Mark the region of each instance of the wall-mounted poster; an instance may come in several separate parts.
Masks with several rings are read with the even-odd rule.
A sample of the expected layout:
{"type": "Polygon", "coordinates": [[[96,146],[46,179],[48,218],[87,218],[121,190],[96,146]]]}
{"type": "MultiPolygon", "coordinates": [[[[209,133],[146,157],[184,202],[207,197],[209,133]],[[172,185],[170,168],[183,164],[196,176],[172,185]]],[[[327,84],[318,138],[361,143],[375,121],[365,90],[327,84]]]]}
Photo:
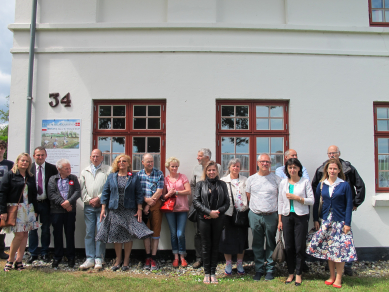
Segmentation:
{"type": "Polygon", "coordinates": [[[80,141],[81,123],[81,119],[54,119],[52,120],[42,120],[42,125],[41,146],[45,147],[48,155],[46,160],[50,163],[55,164],[59,159],[64,158],[68,159],[70,161],[73,175],[80,176],[80,141]]]}

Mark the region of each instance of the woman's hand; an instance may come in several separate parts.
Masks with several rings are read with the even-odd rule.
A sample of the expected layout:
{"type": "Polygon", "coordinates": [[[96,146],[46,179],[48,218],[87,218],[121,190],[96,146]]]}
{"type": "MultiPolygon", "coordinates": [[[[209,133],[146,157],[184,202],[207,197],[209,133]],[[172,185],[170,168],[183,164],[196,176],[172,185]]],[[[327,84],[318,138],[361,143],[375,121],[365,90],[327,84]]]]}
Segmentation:
{"type": "Polygon", "coordinates": [[[1,220],[2,220],[6,221],[8,216],[8,214],[6,213],[0,215],[1,216],[1,220]]]}
{"type": "Polygon", "coordinates": [[[316,230],[319,230],[320,226],[319,222],[318,221],[314,221],[314,226],[316,230]]]}
{"type": "Polygon", "coordinates": [[[38,213],[35,213],[35,217],[39,216],[38,215],[38,213]]]}
{"type": "Polygon", "coordinates": [[[105,207],[102,207],[100,217],[100,222],[102,222],[102,220],[106,217],[105,206],[106,205],[102,205],[105,207]]]}
{"type": "Polygon", "coordinates": [[[174,195],[175,195],[176,190],[173,188],[172,189],[171,188],[165,196],[165,199],[172,197],[174,195]]]}
{"type": "Polygon", "coordinates": [[[279,221],[278,226],[279,227],[277,227],[279,231],[283,230],[283,225],[281,221],[279,221]]]}
{"type": "Polygon", "coordinates": [[[347,234],[351,231],[351,227],[346,225],[345,224],[343,230],[345,234],[347,234]]]}
{"type": "Polygon", "coordinates": [[[215,219],[219,217],[220,212],[217,210],[213,210],[211,211],[209,216],[213,219],[215,219]]]}
{"type": "Polygon", "coordinates": [[[286,193],[286,198],[290,200],[295,200],[299,199],[299,197],[295,195],[290,193],[286,193]]]}
{"type": "Polygon", "coordinates": [[[142,221],[142,209],[137,209],[137,213],[133,216],[137,216],[138,218],[137,219],[140,224],[142,221]]]}

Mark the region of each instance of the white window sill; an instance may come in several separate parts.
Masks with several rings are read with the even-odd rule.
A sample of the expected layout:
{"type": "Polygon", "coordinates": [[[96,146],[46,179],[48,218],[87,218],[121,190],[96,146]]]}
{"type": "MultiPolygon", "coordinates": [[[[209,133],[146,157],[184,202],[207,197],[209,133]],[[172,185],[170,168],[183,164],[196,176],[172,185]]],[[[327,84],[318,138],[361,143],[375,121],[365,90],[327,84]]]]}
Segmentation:
{"type": "Polygon", "coordinates": [[[376,195],[372,197],[372,205],[375,207],[389,207],[389,193],[377,193],[376,195]]]}

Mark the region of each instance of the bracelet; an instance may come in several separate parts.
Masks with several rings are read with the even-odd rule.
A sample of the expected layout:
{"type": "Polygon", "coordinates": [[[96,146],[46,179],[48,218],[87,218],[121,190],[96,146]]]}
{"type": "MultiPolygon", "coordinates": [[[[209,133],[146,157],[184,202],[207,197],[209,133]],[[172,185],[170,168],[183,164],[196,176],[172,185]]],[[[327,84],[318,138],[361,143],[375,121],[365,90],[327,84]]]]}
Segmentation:
{"type": "Polygon", "coordinates": [[[141,208],[138,208],[138,210],[143,210],[142,206],[141,208]]]}
{"type": "Polygon", "coordinates": [[[178,191],[177,192],[176,190],[175,195],[178,195],[178,191]]]}

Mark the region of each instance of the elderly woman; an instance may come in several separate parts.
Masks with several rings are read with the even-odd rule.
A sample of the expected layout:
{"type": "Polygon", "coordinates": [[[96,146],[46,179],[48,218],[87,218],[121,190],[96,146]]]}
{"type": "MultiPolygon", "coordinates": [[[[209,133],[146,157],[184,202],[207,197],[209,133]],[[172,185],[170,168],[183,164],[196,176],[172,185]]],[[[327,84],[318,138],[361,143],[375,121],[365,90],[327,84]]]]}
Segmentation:
{"type": "Polygon", "coordinates": [[[6,221],[8,217],[7,208],[9,206],[18,206],[17,211],[16,225],[4,227],[1,232],[3,233],[15,233],[10,248],[9,257],[4,267],[4,271],[10,271],[12,268],[16,252],[18,252],[14,268],[20,271],[24,269],[22,261],[28,238],[28,232],[39,228],[39,224],[36,220],[36,215],[35,211],[37,202],[37,194],[36,190],[35,179],[30,170],[32,163],[31,157],[26,153],[22,153],[17,156],[16,162],[11,170],[4,175],[0,189],[0,208],[1,220],[6,221]]]}
{"type": "Polygon", "coordinates": [[[220,239],[224,222],[224,213],[228,210],[230,203],[227,187],[226,183],[220,180],[218,176],[218,170],[216,162],[211,160],[205,165],[201,181],[197,182],[194,194],[193,201],[194,206],[198,213],[199,227],[201,236],[202,250],[205,276],[203,282],[206,284],[212,283],[217,285],[218,281],[215,275],[217,265],[220,239]]]}
{"type": "Polygon", "coordinates": [[[237,273],[244,276],[245,272],[243,266],[244,251],[248,248],[248,226],[238,226],[234,225],[232,214],[235,208],[238,212],[243,212],[248,210],[248,201],[245,190],[246,190],[246,177],[239,174],[241,167],[241,163],[240,159],[236,158],[230,160],[228,164],[228,168],[225,176],[221,180],[227,184],[228,194],[229,192],[230,205],[229,209],[226,211],[224,221],[224,230],[223,228],[219,249],[225,255],[226,262],[225,275],[232,275],[232,254],[237,254],[237,273]]]}
{"type": "Polygon", "coordinates": [[[294,275],[294,271],[296,271],[296,276],[295,285],[300,286],[302,281],[301,277],[302,273],[302,266],[305,255],[306,239],[309,217],[309,205],[313,205],[314,201],[313,192],[309,180],[303,177],[302,166],[300,162],[297,158],[291,158],[286,161],[284,171],[287,177],[281,181],[279,188],[278,205],[279,222],[278,229],[283,231],[285,246],[287,266],[289,275],[284,284],[289,284],[293,281],[294,275]]]}
{"type": "Polygon", "coordinates": [[[317,187],[313,211],[314,223],[315,227],[318,231],[311,236],[306,252],[314,257],[328,260],[328,264],[330,272],[330,278],[324,282],[327,285],[331,285],[336,288],[341,288],[341,281],[345,262],[357,261],[356,251],[351,230],[351,225],[353,204],[352,191],[349,183],[345,181],[345,176],[343,172],[341,163],[336,159],[331,159],[324,165],[323,175],[321,182],[317,187]],[[323,220],[321,228],[318,219],[318,210],[321,194],[323,201],[322,210],[323,220]]]}
{"type": "Polygon", "coordinates": [[[76,207],[76,201],[81,195],[80,185],[76,176],[71,173],[71,166],[69,160],[65,159],[61,159],[57,161],[56,166],[58,170],[58,174],[51,176],[49,180],[47,194],[50,201],[50,217],[53,228],[54,244],[54,259],[52,265],[53,268],[57,268],[62,260],[64,254],[63,241],[63,232],[65,233],[66,241],[66,256],[68,260],[68,265],[70,268],[74,268],[75,262],[75,235],[76,207]]]}
{"type": "Polygon", "coordinates": [[[186,252],[185,233],[185,229],[189,208],[188,201],[188,197],[191,193],[191,189],[187,177],[183,174],[178,173],[178,168],[180,164],[179,160],[175,157],[171,157],[166,161],[165,166],[169,171],[169,175],[165,177],[162,198],[165,199],[175,196],[176,200],[173,212],[166,213],[166,218],[170,227],[172,251],[174,255],[173,267],[178,269],[179,263],[179,259],[178,255],[180,255],[182,267],[187,267],[188,265],[185,259],[186,252]]]}
{"type": "Polygon", "coordinates": [[[134,239],[143,239],[149,237],[154,233],[142,222],[142,206],[144,198],[139,178],[137,174],[131,172],[132,168],[131,159],[128,155],[122,154],[116,157],[112,165],[112,172],[108,177],[103,190],[101,198],[102,209],[100,217],[101,225],[100,229],[96,237],[96,241],[101,241],[105,243],[114,243],[116,255],[116,261],[114,265],[111,269],[116,272],[121,267],[122,253],[122,245],[124,245],[124,259],[122,271],[127,271],[130,267],[130,255],[134,239]]]}

